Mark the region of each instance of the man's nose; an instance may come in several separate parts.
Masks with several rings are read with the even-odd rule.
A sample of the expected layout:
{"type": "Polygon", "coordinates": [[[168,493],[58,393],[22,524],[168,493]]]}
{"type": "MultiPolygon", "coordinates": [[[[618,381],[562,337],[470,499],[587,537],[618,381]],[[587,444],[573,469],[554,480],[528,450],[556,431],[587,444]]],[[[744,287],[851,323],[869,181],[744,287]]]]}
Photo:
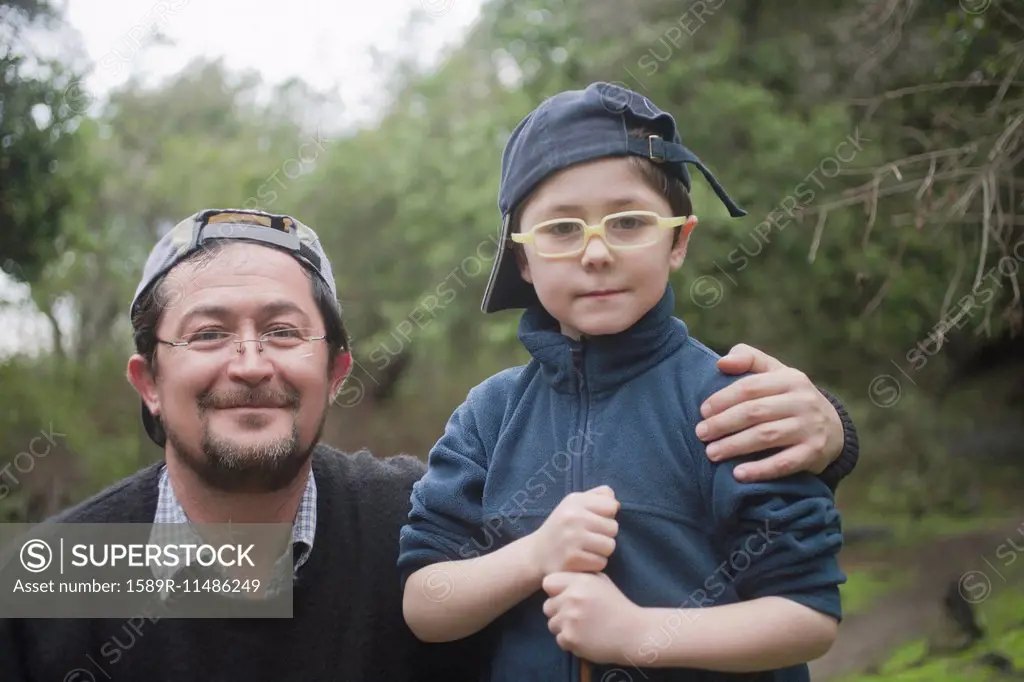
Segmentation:
{"type": "Polygon", "coordinates": [[[265,345],[261,344],[256,337],[250,337],[232,348],[229,364],[229,373],[233,378],[246,383],[259,383],[271,377],[274,371],[272,363],[267,356],[265,345]],[[263,352],[260,351],[263,345],[263,352]]]}

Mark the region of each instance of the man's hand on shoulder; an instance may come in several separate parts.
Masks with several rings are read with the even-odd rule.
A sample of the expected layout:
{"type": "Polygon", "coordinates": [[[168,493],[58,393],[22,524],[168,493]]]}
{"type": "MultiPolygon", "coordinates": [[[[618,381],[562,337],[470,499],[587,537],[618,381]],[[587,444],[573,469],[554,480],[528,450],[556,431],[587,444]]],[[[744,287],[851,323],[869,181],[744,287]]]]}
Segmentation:
{"type": "Polygon", "coordinates": [[[788,366],[755,348],[740,343],[716,363],[722,372],[732,375],[750,373],[709,397],[701,407],[702,422],[697,425],[697,437],[707,444],[708,458],[718,461],[771,449],[781,449],[777,453],[756,462],[745,463],[735,469],[736,478],[746,482],[770,480],[802,471],[820,474],[841,455],[844,444],[844,428],[836,409],[803,372],[788,366]]]}

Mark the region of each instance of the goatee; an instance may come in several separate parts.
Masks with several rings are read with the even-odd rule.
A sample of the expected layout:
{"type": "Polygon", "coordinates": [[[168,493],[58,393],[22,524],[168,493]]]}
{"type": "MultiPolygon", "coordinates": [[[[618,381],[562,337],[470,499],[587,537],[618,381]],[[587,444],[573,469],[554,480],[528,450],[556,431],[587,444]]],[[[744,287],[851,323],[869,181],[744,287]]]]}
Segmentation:
{"type": "MultiPolygon", "coordinates": [[[[209,399],[200,399],[200,411],[203,428],[199,452],[192,448],[172,429],[165,427],[168,440],[173,446],[181,461],[187,466],[210,488],[229,493],[265,493],[278,491],[293,483],[311,456],[314,447],[319,442],[326,419],[326,408],[322,414],[314,436],[307,444],[301,442],[297,426],[294,421],[288,436],[251,444],[244,444],[214,434],[204,414],[210,405],[209,399]]],[[[296,410],[298,401],[291,396],[288,404],[294,404],[296,410]]]]}

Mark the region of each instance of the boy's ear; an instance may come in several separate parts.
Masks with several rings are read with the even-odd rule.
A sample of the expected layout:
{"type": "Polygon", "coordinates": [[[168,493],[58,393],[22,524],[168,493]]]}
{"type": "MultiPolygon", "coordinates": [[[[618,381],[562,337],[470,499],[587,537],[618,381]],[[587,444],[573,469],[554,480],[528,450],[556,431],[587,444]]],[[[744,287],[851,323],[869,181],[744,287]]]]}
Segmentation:
{"type": "Polygon", "coordinates": [[[532,284],[532,280],[529,267],[529,262],[525,255],[525,251],[517,244],[515,244],[510,247],[515,257],[517,266],[524,281],[532,284]]]}
{"type": "Polygon", "coordinates": [[[673,271],[678,270],[682,265],[685,257],[690,236],[698,221],[696,216],[691,215],[686,222],[681,228],[678,238],[670,254],[670,266],[673,271]]]}

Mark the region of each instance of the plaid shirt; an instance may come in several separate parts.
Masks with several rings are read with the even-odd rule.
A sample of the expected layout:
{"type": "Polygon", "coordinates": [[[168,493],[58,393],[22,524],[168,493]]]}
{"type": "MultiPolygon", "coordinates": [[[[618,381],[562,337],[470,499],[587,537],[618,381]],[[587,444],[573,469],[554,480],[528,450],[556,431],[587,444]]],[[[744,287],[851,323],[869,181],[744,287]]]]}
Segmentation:
{"type": "MultiPolygon", "coordinates": [[[[160,471],[159,484],[159,494],[150,541],[153,545],[176,544],[184,544],[186,540],[195,541],[196,537],[193,533],[190,523],[174,492],[168,476],[166,466],[160,471]]],[[[317,487],[311,470],[292,526],[292,537],[294,562],[293,577],[307,560],[312,550],[316,527],[317,487]]],[[[159,578],[171,578],[181,567],[181,561],[178,566],[154,566],[154,574],[159,578]]]]}

